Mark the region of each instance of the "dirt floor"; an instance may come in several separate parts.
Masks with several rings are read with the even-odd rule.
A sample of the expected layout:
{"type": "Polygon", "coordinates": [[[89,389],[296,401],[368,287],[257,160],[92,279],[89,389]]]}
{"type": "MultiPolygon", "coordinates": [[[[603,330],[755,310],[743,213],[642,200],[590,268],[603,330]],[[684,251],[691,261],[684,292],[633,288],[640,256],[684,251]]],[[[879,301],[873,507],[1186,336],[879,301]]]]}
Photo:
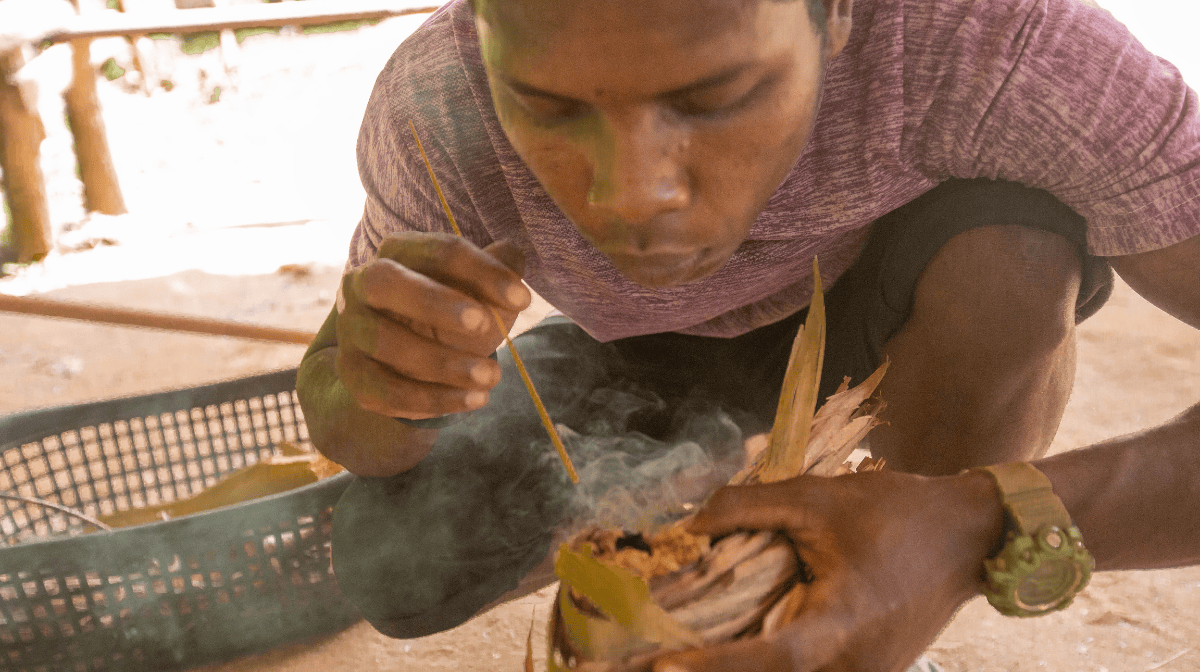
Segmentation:
{"type": "MultiPolygon", "coordinates": [[[[147,96],[121,83],[102,82],[101,90],[114,156],[132,215],[118,218],[84,218],[55,90],[66,53],[47,52],[38,66],[48,135],[43,162],[53,200],[52,215],[70,247],[93,249],[56,254],[42,265],[0,280],[0,293],[44,293],[53,297],[240,320],[314,331],[331,306],[347,242],[362,202],[353,161],[354,134],[372,81],[389,53],[420,19],[404,18],[344,34],[252,37],[241,46],[236,74],[226,76],[215,53],[163,58],[162,70],[178,84],[147,96]]],[[[1133,672],[1200,671],[1200,567],[1175,570],[1102,574],[1067,612],[1030,621],[1001,618],[980,599],[969,603],[933,646],[929,655],[951,672],[1133,672]]],[[[304,348],[0,314],[0,413],[205,383],[296,365],[304,348]]],[[[1163,421],[1200,399],[1200,334],[1151,307],[1122,284],[1107,307],[1080,329],[1078,381],[1054,449],[1065,450],[1163,421]]],[[[420,672],[439,670],[520,670],[531,617],[545,619],[550,590],[497,609],[451,632],[418,640],[390,641],[362,623],[331,637],[204,668],[207,672],[393,669],[420,672]]],[[[124,42],[97,43],[97,53],[124,54],[124,42]]]]}

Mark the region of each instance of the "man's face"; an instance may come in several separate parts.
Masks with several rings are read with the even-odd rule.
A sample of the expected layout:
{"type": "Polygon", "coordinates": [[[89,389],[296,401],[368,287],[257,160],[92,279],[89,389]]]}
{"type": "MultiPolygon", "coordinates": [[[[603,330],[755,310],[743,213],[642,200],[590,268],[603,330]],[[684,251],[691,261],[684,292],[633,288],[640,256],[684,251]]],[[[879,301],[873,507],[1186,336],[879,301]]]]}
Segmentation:
{"type": "Polygon", "coordinates": [[[477,24],[496,111],[510,142],[552,198],[582,234],[630,280],[649,287],[667,287],[696,281],[718,270],[744,240],[754,220],[794,164],[807,141],[819,101],[825,54],[819,31],[811,24],[805,0],[478,0],[477,24]]]}

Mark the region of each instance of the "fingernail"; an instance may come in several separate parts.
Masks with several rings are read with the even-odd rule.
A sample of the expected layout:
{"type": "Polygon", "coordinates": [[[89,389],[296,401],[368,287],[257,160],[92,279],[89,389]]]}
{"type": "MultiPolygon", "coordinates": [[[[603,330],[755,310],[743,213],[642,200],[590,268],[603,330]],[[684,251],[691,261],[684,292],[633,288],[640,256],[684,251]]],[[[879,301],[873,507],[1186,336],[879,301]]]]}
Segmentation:
{"type": "Polygon", "coordinates": [[[464,403],[468,408],[473,410],[483,407],[486,403],[489,395],[485,392],[479,391],[468,392],[464,397],[464,403]]]}
{"type": "Polygon", "coordinates": [[[479,363],[470,367],[468,372],[471,379],[475,382],[481,385],[491,385],[493,382],[493,375],[490,369],[486,364],[479,363]]]}
{"type": "Polygon", "coordinates": [[[530,301],[531,297],[528,289],[522,283],[515,283],[508,286],[505,291],[505,295],[510,304],[514,306],[523,306],[530,301]]]}
{"type": "Polygon", "coordinates": [[[462,310],[460,317],[461,323],[469,330],[475,331],[480,329],[483,325],[486,318],[482,310],[473,307],[469,307],[462,310]]]}

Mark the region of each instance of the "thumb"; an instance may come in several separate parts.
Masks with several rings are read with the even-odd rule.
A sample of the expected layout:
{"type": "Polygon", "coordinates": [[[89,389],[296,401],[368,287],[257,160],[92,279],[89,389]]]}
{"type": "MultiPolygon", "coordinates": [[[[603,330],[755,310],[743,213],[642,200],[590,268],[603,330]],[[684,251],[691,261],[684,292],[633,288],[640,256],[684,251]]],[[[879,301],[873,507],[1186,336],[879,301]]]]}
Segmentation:
{"type": "Polygon", "coordinates": [[[794,481],[785,481],[776,483],[720,487],[687,525],[691,533],[718,536],[740,530],[794,529],[803,526],[805,521],[805,511],[801,506],[800,490],[794,481]]]}
{"type": "Polygon", "coordinates": [[[496,241],[485,247],[484,251],[502,263],[519,276],[524,276],[525,266],[524,254],[515,244],[505,241],[496,241]]]}

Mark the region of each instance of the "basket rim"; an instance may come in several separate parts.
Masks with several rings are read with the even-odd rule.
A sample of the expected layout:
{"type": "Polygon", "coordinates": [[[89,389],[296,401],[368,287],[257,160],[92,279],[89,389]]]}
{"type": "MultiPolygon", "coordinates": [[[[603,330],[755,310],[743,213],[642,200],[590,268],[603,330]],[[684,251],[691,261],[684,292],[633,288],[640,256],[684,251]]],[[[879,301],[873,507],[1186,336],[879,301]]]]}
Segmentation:
{"type": "Polygon", "coordinates": [[[70,416],[72,425],[82,427],[154,415],[229,402],[228,389],[232,386],[247,389],[246,396],[258,396],[294,392],[298,366],[254,375],[242,378],[228,379],[197,386],[173,388],[152,392],[61,406],[52,406],[23,410],[0,416],[0,452],[62,432],[63,417],[70,416]],[[148,409],[132,412],[126,409],[142,404],[148,409]],[[148,410],[154,405],[160,410],[148,410]]]}
{"type": "Polygon", "coordinates": [[[121,533],[144,534],[165,534],[174,528],[201,524],[229,515],[235,511],[264,510],[275,508],[275,504],[283,500],[298,500],[331,489],[345,489],[355,477],[350,471],[342,471],[336,475],[290,490],[175,518],[117,528],[107,531],[100,530],[75,536],[31,541],[0,547],[0,558],[11,549],[48,549],[57,544],[78,544],[116,539],[121,533]]]}

